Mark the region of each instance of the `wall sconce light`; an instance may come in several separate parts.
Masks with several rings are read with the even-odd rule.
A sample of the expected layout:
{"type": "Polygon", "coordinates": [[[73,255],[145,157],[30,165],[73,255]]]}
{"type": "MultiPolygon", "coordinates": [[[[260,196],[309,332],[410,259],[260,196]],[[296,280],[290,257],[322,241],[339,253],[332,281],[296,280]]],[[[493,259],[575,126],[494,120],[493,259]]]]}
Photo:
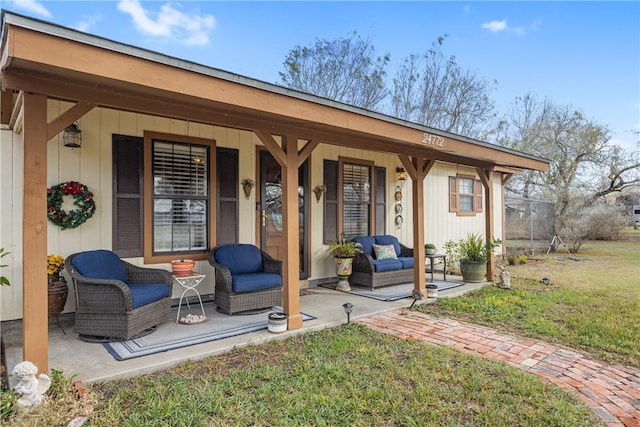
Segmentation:
{"type": "Polygon", "coordinates": [[[241,184],[246,197],[249,198],[252,190],[255,184],[253,180],[251,179],[246,178],[241,181],[241,184]]]}
{"type": "Polygon", "coordinates": [[[316,199],[319,204],[319,202],[323,194],[326,190],[326,186],[324,185],[320,186],[319,184],[318,186],[314,187],[312,191],[315,193],[316,199]]]}
{"type": "Polygon", "coordinates": [[[63,137],[63,143],[65,147],[76,148],[80,148],[82,144],[82,138],[81,131],[74,122],[64,130],[63,137]]]}
{"type": "Polygon", "coordinates": [[[403,181],[407,179],[406,170],[402,167],[398,167],[396,168],[396,172],[397,180],[399,181],[403,181]]]}
{"type": "Polygon", "coordinates": [[[351,323],[350,322],[350,315],[353,309],[353,304],[352,304],[348,302],[346,303],[344,303],[343,306],[344,310],[347,315],[347,324],[351,323]]]}

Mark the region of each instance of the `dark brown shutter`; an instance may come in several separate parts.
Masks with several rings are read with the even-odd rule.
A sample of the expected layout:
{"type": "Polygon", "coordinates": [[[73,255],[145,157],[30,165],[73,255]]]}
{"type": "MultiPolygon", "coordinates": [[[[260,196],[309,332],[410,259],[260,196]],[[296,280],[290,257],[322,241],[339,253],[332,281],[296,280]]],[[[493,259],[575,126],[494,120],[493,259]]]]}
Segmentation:
{"type": "Polygon", "coordinates": [[[458,212],[458,195],[457,178],[454,176],[449,176],[449,212],[458,212]]]}
{"type": "Polygon", "coordinates": [[[216,165],[217,193],[217,240],[216,245],[231,243],[237,243],[239,239],[239,229],[238,225],[239,205],[238,201],[239,189],[239,168],[238,161],[239,157],[237,149],[222,148],[218,147],[216,151],[216,165]]]}
{"type": "Polygon", "coordinates": [[[113,205],[112,240],[113,251],[121,257],[136,257],[143,256],[143,150],[143,138],[119,135],[112,135],[113,170],[113,205]]]}
{"type": "Polygon", "coordinates": [[[475,212],[479,213],[483,212],[483,197],[484,187],[481,180],[475,180],[474,200],[474,204],[475,212]]]}
{"type": "Polygon", "coordinates": [[[374,183],[375,187],[375,233],[378,235],[386,234],[386,168],[380,167],[375,167],[374,173],[375,179],[374,183]]]}
{"type": "Polygon", "coordinates": [[[323,242],[326,243],[337,241],[338,237],[338,161],[324,160],[324,168],[323,172],[326,189],[324,196],[324,223],[323,242]]]}

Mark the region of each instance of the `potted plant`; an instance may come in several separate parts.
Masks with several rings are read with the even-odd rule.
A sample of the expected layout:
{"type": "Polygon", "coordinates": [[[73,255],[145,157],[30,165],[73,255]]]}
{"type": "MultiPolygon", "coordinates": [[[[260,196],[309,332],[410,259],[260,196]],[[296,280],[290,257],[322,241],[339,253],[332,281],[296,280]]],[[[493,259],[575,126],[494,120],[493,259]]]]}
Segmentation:
{"type": "Polygon", "coordinates": [[[65,278],[59,274],[64,270],[65,258],[59,255],[51,254],[47,256],[48,291],[48,312],[49,316],[55,316],[59,327],[62,329],[59,318],[60,315],[63,310],[67,300],[68,294],[68,286],[65,278]]]}
{"type": "Polygon", "coordinates": [[[501,244],[501,240],[493,238],[486,242],[481,234],[472,233],[467,235],[464,239],[460,239],[456,245],[457,254],[459,258],[462,275],[464,281],[473,282],[482,282],[486,274],[486,264],[490,259],[496,247],[501,244]]]}
{"type": "Polygon", "coordinates": [[[433,255],[437,253],[437,249],[434,243],[425,243],[424,247],[427,255],[433,255]]]}
{"type": "Polygon", "coordinates": [[[329,243],[328,248],[329,254],[336,258],[336,273],[338,277],[338,285],[336,286],[336,290],[347,291],[351,290],[348,280],[352,273],[353,259],[357,253],[362,252],[360,243],[351,241],[346,242],[343,238],[338,241],[329,243]]]}

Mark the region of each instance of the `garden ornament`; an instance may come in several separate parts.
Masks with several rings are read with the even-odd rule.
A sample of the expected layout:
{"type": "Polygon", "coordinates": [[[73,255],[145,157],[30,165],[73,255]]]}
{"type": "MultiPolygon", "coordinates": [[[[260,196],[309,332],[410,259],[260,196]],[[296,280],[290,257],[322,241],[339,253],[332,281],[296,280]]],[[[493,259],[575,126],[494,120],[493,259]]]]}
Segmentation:
{"type": "Polygon", "coordinates": [[[22,396],[17,400],[17,404],[25,409],[30,409],[41,403],[44,397],[51,384],[51,379],[45,374],[41,374],[36,376],[38,369],[32,362],[24,361],[17,364],[12,371],[12,375],[18,378],[18,383],[13,387],[16,392],[22,396]]]}

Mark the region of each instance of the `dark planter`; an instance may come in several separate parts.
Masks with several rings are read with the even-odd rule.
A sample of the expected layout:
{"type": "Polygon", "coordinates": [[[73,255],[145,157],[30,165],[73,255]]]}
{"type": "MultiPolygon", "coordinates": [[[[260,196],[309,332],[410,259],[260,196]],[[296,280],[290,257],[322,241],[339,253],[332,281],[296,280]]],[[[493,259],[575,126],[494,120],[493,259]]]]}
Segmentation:
{"type": "Polygon", "coordinates": [[[462,274],[463,281],[468,282],[483,282],[486,274],[487,266],[487,261],[471,261],[464,259],[460,259],[460,267],[462,274]]]}
{"type": "Polygon", "coordinates": [[[55,316],[58,325],[63,331],[66,334],[60,323],[60,315],[63,310],[67,300],[68,294],[68,286],[64,277],[60,276],[51,276],[48,280],[48,311],[49,317],[55,316]]]}

